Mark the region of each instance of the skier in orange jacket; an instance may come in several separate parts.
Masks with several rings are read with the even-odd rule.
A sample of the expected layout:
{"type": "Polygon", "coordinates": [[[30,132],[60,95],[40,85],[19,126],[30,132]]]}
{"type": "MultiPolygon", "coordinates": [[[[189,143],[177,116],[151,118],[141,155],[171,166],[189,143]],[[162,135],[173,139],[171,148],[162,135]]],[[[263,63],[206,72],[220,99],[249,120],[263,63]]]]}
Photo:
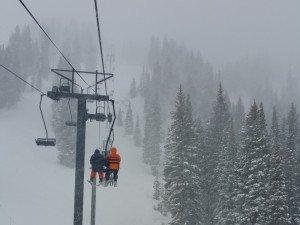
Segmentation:
{"type": "Polygon", "coordinates": [[[114,176],[113,175],[114,183],[115,187],[117,185],[118,173],[120,166],[120,164],[121,158],[119,154],[117,154],[117,149],[114,147],[111,148],[111,152],[108,156],[107,154],[106,160],[108,169],[105,175],[106,182],[106,186],[109,179],[111,171],[112,172],[114,176]]]}

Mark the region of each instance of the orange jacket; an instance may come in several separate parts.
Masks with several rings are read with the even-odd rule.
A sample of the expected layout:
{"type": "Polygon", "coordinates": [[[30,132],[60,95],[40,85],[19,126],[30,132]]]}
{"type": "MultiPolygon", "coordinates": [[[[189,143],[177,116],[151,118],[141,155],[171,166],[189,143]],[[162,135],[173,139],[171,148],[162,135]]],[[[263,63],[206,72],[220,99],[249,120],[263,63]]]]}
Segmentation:
{"type": "Polygon", "coordinates": [[[111,154],[107,155],[107,159],[108,167],[113,170],[119,170],[120,166],[119,167],[121,159],[121,158],[119,154],[117,154],[117,149],[114,147],[112,147],[111,150],[111,154]]]}

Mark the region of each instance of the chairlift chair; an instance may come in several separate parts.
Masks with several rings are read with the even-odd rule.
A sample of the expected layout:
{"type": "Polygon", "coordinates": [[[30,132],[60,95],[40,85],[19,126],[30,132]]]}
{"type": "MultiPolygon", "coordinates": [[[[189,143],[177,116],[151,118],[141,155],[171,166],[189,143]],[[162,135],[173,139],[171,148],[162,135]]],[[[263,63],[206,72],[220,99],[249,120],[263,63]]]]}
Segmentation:
{"type": "Polygon", "coordinates": [[[77,122],[73,121],[72,116],[72,114],[70,106],[70,99],[69,97],[68,105],[71,118],[71,121],[67,121],[65,122],[66,126],[77,126],[77,122]]]}
{"type": "Polygon", "coordinates": [[[113,120],[113,116],[110,112],[107,117],[109,123],[111,123],[113,120]]]}
{"type": "Polygon", "coordinates": [[[99,121],[105,121],[106,119],[106,115],[104,113],[98,112],[98,108],[103,108],[104,110],[104,107],[102,106],[98,106],[96,107],[96,111],[95,116],[96,114],[96,119],[94,120],[99,121]]]}
{"type": "Polygon", "coordinates": [[[59,85],[60,92],[65,93],[70,93],[70,89],[71,90],[69,82],[62,83],[62,80],[65,78],[61,78],[60,81],[60,87],[59,85]]]}
{"type": "Polygon", "coordinates": [[[56,139],[54,138],[48,138],[48,134],[44,118],[41,107],[42,99],[44,95],[43,93],[41,96],[41,97],[39,106],[40,110],[44,125],[46,133],[46,138],[39,138],[35,139],[36,144],[39,146],[55,146],[56,144],[56,139]]]}

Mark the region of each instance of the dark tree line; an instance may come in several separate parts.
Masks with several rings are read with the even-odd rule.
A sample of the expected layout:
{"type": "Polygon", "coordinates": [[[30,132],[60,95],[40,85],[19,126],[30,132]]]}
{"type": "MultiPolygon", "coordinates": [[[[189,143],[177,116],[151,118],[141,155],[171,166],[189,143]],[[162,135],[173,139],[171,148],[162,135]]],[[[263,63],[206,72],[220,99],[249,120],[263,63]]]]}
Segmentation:
{"type": "Polygon", "coordinates": [[[178,45],[175,41],[165,38],[162,42],[157,38],[152,38],[149,50],[148,64],[143,69],[139,84],[137,86],[137,93],[145,97],[149,91],[152,93],[157,93],[159,97],[159,103],[162,107],[161,109],[162,117],[167,116],[172,106],[173,95],[180,83],[185,88],[190,96],[191,104],[194,106],[193,111],[194,114],[202,118],[207,119],[212,107],[212,101],[213,91],[215,87],[215,80],[212,67],[209,63],[205,61],[199,52],[196,53],[187,49],[184,45],[178,45]]]}
{"type": "MultiPolygon", "coordinates": [[[[0,62],[18,75],[23,79],[28,81],[38,88],[42,89],[42,80],[48,77],[49,71],[49,63],[47,54],[48,46],[41,38],[35,39],[34,38],[29,26],[25,25],[21,30],[19,26],[16,27],[14,31],[10,36],[7,45],[2,45],[0,48],[0,62]]],[[[8,108],[14,106],[20,99],[27,86],[22,82],[3,69],[1,67],[0,71],[1,75],[0,92],[0,108],[8,108]]]]}

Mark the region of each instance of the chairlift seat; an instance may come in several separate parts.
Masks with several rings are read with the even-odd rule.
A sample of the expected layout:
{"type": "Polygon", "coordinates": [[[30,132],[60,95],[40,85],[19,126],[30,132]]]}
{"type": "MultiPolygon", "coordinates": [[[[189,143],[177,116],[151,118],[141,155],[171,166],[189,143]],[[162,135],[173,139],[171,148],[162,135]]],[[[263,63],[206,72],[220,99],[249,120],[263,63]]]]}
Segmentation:
{"type": "Polygon", "coordinates": [[[56,139],[52,138],[39,138],[35,140],[37,145],[40,146],[55,146],[56,144],[56,139]]]}
{"type": "Polygon", "coordinates": [[[113,119],[113,117],[111,113],[109,113],[107,117],[109,123],[111,123],[113,119]]]}
{"type": "Polygon", "coordinates": [[[106,115],[102,113],[96,113],[96,119],[94,120],[99,121],[105,121],[106,119],[106,115]]]}
{"type": "Polygon", "coordinates": [[[66,126],[77,126],[77,122],[71,121],[67,121],[65,122],[66,126]]]}
{"type": "Polygon", "coordinates": [[[70,93],[70,85],[68,84],[62,84],[60,87],[60,91],[64,93],[70,93]]]}

